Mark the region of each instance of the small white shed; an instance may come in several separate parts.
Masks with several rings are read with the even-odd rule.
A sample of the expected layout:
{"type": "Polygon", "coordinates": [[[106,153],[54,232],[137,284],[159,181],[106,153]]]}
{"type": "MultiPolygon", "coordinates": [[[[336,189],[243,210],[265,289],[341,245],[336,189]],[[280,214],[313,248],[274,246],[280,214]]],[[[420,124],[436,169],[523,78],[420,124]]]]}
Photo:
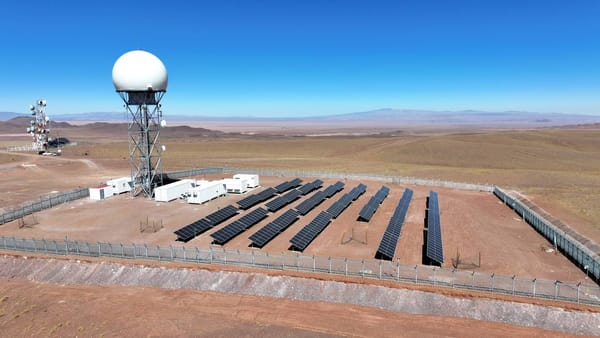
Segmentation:
{"type": "Polygon", "coordinates": [[[110,197],[113,196],[113,190],[112,186],[108,185],[103,185],[95,187],[90,187],[89,190],[89,195],[91,200],[102,200],[110,197]]]}
{"type": "Polygon", "coordinates": [[[120,194],[122,193],[131,191],[132,187],[131,181],[131,177],[123,177],[114,179],[107,181],[107,185],[111,185],[113,189],[113,193],[116,194],[120,194]]]}
{"type": "Polygon", "coordinates": [[[259,177],[258,175],[250,174],[237,174],[232,177],[236,179],[246,180],[248,189],[249,188],[255,188],[259,186],[259,177]]]}
{"type": "Polygon", "coordinates": [[[227,179],[220,180],[225,184],[227,191],[227,193],[235,193],[240,194],[244,193],[248,191],[248,184],[246,180],[244,179],[231,179],[225,178],[227,179]]]}
{"type": "Polygon", "coordinates": [[[160,202],[168,202],[176,199],[181,197],[195,185],[195,181],[190,179],[185,179],[158,187],[154,189],[155,201],[160,202]]]}
{"type": "Polygon", "coordinates": [[[213,181],[211,182],[207,182],[195,187],[191,188],[187,193],[187,199],[188,203],[197,204],[201,204],[222,196],[224,196],[228,193],[224,182],[220,181],[213,181]]]}

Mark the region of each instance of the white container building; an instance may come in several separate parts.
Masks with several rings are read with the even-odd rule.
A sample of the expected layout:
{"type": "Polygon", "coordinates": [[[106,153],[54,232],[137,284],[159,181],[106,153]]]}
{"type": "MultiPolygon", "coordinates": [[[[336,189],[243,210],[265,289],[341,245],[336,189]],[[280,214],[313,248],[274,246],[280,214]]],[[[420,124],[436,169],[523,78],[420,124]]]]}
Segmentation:
{"type": "Polygon", "coordinates": [[[158,187],[154,189],[155,201],[160,202],[168,202],[177,199],[186,194],[189,190],[195,186],[195,181],[190,179],[185,179],[158,187]]]}
{"type": "Polygon", "coordinates": [[[89,195],[91,200],[103,200],[112,196],[113,196],[113,189],[111,185],[102,185],[100,186],[94,187],[90,187],[89,190],[89,195]]]}
{"type": "Polygon", "coordinates": [[[227,193],[226,184],[222,181],[214,181],[212,182],[206,182],[202,184],[188,190],[187,195],[187,202],[194,204],[201,204],[222,196],[225,196],[227,193]]]}
{"type": "Polygon", "coordinates": [[[232,177],[236,179],[246,180],[248,189],[249,188],[255,188],[259,186],[259,177],[258,175],[250,174],[237,174],[232,177]]]}
{"type": "Polygon", "coordinates": [[[131,191],[131,177],[120,177],[122,178],[118,178],[111,180],[107,181],[107,185],[111,185],[113,189],[113,194],[120,194],[122,193],[131,191]]]}
{"type": "Polygon", "coordinates": [[[220,181],[225,184],[227,192],[227,193],[231,193],[242,194],[248,191],[248,185],[247,180],[243,179],[232,179],[227,178],[220,181]]]}

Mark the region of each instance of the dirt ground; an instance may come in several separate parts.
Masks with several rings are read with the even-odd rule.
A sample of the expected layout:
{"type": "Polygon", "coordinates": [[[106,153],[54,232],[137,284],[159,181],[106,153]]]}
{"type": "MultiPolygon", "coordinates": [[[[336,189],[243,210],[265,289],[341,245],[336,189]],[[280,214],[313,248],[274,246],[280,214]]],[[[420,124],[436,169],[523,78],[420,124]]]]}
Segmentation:
{"type": "Polygon", "coordinates": [[[565,337],[570,336],[552,331],[468,319],[400,313],[353,305],[303,301],[190,290],[169,290],[157,288],[122,286],[56,285],[4,278],[0,280],[0,325],[4,336],[176,336],[234,337],[335,337],[344,336],[367,337],[440,337],[507,337],[565,337]]]}
{"type": "MultiPolygon", "coordinates": [[[[586,275],[560,254],[546,251],[551,245],[490,193],[439,188],[435,188],[439,195],[445,261],[442,267],[453,268],[452,262],[459,254],[463,267],[475,271],[570,282],[585,281],[586,275]]],[[[201,205],[188,204],[179,199],[165,204],[142,198],[131,198],[127,193],[102,201],[83,199],[64,204],[23,219],[28,226],[20,227],[18,219],[0,227],[0,235],[30,238],[63,239],[161,245],[181,245],[204,248],[212,243],[211,234],[253,209],[244,212],[186,243],[176,242],[174,231],[227,205],[232,204],[249,194],[293,178],[262,176],[261,188],[243,195],[232,194],[201,205]],[[160,229],[153,233],[149,228],[160,229]]],[[[249,236],[265,225],[310,196],[306,196],[274,213],[224,245],[225,248],[276,253],[289,252],[290,239],[321,211],[326,209],[344,194],[360,183],[367,184],[367,191],[355,201],[314,240],[303,253],[309,255],[358,259],[373,259],[387,225],[405,189],[410,187],[414,192],[393,261],[406,265],[422,264],[423,236],[426,201],[430,187],[386,184],[392,189],[369,223],[357,221],[359,210],[381,186],[381,182],[343,180],[346,188],[301,218],[261,249],[251,249],[249,236]]],[[[110,172],[102,172],[104,176],[81,174],[83,164],[79,161],[43,158],[34,162],[34,167],[15,166],[14,170],[7,170],[2,180],[9,191],[17,191],[22,183],[15,178],[38,177],[38,170],[50,171],[53,165],[63,168],[62,176],[70,169],[70,180],[81,175],[81,182],[101,179],[110,172]]],[[[214,179],[230,175],[211,175],[197,178],[214,179]]],[[[325,179],[323,188],[337,180],[325,179]]],[[[127,172],[122,171],[113,177],[125,176],[127,172]]],[[[304,183],[310,182],[313,178],[304,178],[304,183]]]]}

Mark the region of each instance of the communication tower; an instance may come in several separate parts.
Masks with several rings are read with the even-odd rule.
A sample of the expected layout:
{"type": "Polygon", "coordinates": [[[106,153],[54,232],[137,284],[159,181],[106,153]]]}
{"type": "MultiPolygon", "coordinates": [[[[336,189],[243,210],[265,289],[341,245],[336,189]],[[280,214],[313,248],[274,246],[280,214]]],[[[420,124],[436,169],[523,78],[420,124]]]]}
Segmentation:
{"type": "Polygon", "coordinates": [[[27,132],[32,136],[33,140],[32,144],[32,148],[40,153],[45,153],[48,149],[49,144],[50,122],[49,118],[45,112],[46,104],[46,100],[40,99],[30,106],[30,111],[33,118],[30,122],[30,126],[27,128],[27,132]]]}
{"type": "Polygon", "coordinates": [[[161,156],[166,147],[159,145],[160,131],[166,124],[162,117],[162,111],[160,102],[167,89],[168,78],[166,69],[161,60],[151,53],[140,50],[135,50],[126,53],[119,57],[113,66],[112,77],[115,90],[122,98],[128,117],[129,156],[132,184],[133,186],[131,192],[133,196],[143,194],[147,197],[151,198],[155,187],[162,185],[162,163],[161,156]]]}

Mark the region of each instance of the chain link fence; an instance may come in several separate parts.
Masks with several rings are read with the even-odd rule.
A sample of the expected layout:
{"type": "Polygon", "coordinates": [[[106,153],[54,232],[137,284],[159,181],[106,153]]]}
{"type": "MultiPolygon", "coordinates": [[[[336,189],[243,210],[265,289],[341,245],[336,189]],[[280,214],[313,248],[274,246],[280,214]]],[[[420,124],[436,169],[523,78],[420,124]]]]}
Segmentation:
{"type": "Polygon", "coordinates": [[[79,199],[89,196],[89,188],[78,188],[69,191],[43,196],[38,199],[26,202],[18,206],[3,210],[0,216],[0,225],[22,218],[26,216],[42,210],[51,208],[60,204],[79,199]]]}
{"type": "Polygon", "coordinates": [[[301,271],[366,278],[480,291],[545,299],[566,301],[596,305],[600,305],[600,289],[597,285],[525,278],[418,265],[409,266],[382,260],[360,260],[344,258],[309,256],[298,253],[271,254],[254,250],[249,251],[225,249],[219,246],[210,246],[206,248],[175,246],[164,246],[63,240],[28,239],[11,237],[0,237],[0,249],[11,251],[32,252],[45,254],[99,257],[112,257],[124,259],[137,259],[174,262],[183,262],[203,264],[220,264],[288,271],[301,271]]]}

